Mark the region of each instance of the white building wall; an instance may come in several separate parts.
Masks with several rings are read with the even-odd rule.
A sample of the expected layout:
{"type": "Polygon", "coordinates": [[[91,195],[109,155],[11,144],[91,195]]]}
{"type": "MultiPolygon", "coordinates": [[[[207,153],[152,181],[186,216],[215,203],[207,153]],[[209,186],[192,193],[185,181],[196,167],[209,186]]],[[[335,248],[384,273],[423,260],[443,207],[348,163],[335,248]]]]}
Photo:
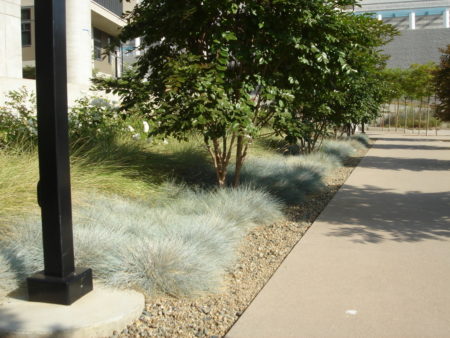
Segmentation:
{"type": "Polygon", "coordinates": [[[22,78],[22,57],[21,34],[21,11],[20,0],[0,0],[0,77],[22,78]]]}
{"type": "Polygon", "coordinates": [[[424,1],[416,0],[362,0],[359,4],[363,7],[355,7],[355,10],[358,11],[363,10],[367,12],[382,10],[402,9],[421,8],[441,7],[445,7],[449,6],[450,2],[449,0],[422,0],[424,1]]]}
{"type": "Polygon", "coordinates": [[[69,83],[81,85],[89,85],[92,74],[92,52],[93,54],[91,38],[91,13],[90,0],[66,0],[66,6],[67,56],[67,78],[69,83]]]}

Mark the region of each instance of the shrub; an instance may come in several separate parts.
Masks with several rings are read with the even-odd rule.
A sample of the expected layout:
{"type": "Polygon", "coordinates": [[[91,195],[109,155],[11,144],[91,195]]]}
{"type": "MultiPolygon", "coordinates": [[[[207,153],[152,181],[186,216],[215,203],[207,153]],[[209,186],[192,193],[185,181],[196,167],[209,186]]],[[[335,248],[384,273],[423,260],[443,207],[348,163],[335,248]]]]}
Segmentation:
{"type": "Polygon", "coordinates": [[[302,161],[301,156],[285,157],[280,155],[269,158],[250,158],[242,170],[241,177],[244,184],[250,185],[259,188],[263,188],[287,204],[294,204],[303,201],[306,195],[318,191],[323,185],[323,179],[325,170],[319,165],[302,161]]]}
{"type": "Polygon", "coordinates": [[[320,149],[322,152],[331,156],[334,156],[341,161],[353,154],[355,151],[355,149],[348,140],[326,140],[322,145],[320,149]]]}
{"type": "Polygon", "coordinates": [[[21,89],[11,91],[6,94],[6,99],[4,105],[0,107],[0,148],[8,147],[20,144],[24,141],[31,141],[35,142],[37,139],[37,127],[36,104],[36,100],[35,95],[32,91],[28,91],[25,87],[19,88],[21,89]]]}
{"type": "Polygon", "coordinates": [[[23,69],[23,78],[30,79],[36,79],[36,68],[33,66],[24,66],[23,69]]]}
{"type": "MultiPolygon", "coordinates": [[[[86,96],[77,100],[68,113],[69,125],[69,131],[72,141],[86,143],[94,139],[97,140],[100,138],[107,139],[120,135],[125,135],[128,137],[138,139],[146,137],[149,128],[148,123],[137,114],[129,116],[125,114],[120,114],[118,104],[103,98],[94,96],[90,97],[86,96]]],[[[34,144],[37,140],[37,125],[36,98],[34,92],[23,87],[18,90],[14,90],[7,93],[5,105],[0,108],[0,147],[16,147],[20,145],[29,143],[34,144]]]]}
{"type": "Polygon", "coordinates": [[[370,147],[370,138],[366,135],[368,134],[359,133],[361,134],[356,134],[351,137],[351,139],[356,141],[360,143],[362,145],[367,148],[370,147]]]}
{"type": "Polygon", "coordinates": [[[287,204],[295,204],[304,200],[307,195],[320,191],[324,186],[324,178],[333,169],[342,165],[342,160],[351,155],[356,150],[349,139],[339,141],[325,141],[321,148],[321,151],[304,155],[286,156],[279,155],[261,158],[250,158],[242,170],[242,182],[257,188],[262,188],[274,195],[287,204]]]}
{"type": "MultiPolygon", "coordinates": [[[[77,265],[92,267],[96,278],[108,285],[121,288],[134,288],[149,294],[161,292],[176,296],[187,296],[216,290],[220,283],[224,272],[235,259],[236,247],[249,228],[255,224],[267,224],[282,217],[280,204],[266,193],[243,187],[235,190],[224,189],[213,192],[197,191],[182,189],[173,197],[152,206],[123,198],[98,195],[89,196],[89,200],[83,206],[74,209],[74,236],[77,265]]],[[[1,248],[0,259],[7,262],[0,271],[0,290],[11,291],[12,285],[10,277],[14,276],[15,285],[33,272],[42,268],[41,228],[39,219],[35,218],[16,223],[15,235],[0,240],[1,248]]]]}

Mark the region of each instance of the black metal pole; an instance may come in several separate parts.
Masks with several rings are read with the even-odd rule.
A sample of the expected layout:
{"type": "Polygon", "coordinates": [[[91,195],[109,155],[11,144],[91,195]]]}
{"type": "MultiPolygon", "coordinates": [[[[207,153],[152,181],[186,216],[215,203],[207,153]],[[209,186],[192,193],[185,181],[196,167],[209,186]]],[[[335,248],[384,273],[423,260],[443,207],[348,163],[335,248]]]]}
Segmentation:
{"type": "Polygon", "coordinates": [[[65,0],[40,0],[35,2],[36,38],[36,82],[38,127],[39,165],[40,180],[38,184],[38,200],[42,214],[42,229],[44,260],[44,266],[45,270],[34,275],[27,279],[29,299],[33,301],[45,302],[69,305],[87,293],[92,290],[92,271],[88,269],[75,269],[72,226],[68,124],[67,101],[66,33],[65,22],[65,0]]]}

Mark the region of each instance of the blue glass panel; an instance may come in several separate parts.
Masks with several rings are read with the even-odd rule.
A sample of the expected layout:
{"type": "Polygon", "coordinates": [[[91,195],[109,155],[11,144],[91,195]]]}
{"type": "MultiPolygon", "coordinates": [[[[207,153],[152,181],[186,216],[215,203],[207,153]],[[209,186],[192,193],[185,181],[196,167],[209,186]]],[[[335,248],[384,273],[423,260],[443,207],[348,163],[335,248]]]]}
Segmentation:
{"type": "MultiPolygon", "coordinates": [[[[401,17],[408,17],[411,12],[415,12],[416,16],[437,15],[442,15],[445,10],[445,8],[423,8],[419,9],[398,10],[386,11],[378,11],[371,17],[376,17],[376,15],[382,15],[382,19],[401,17]]],[[[355,14],[359,15],[360,14],[365,14],[365,12],[356,12],[355,14]]]]}

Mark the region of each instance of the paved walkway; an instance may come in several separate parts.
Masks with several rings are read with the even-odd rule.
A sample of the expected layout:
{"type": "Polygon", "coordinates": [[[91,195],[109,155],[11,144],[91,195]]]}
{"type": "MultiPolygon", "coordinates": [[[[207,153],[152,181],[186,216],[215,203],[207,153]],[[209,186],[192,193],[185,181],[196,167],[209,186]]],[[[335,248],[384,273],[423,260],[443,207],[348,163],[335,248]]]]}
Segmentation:
{"type": "Polygon", "coordinates": [[[230,338],[245,337],[397,337],[450,337],[450,137],[429,137],[378,134],[379,139],[331,202],[228,334],[230,338]]]}

